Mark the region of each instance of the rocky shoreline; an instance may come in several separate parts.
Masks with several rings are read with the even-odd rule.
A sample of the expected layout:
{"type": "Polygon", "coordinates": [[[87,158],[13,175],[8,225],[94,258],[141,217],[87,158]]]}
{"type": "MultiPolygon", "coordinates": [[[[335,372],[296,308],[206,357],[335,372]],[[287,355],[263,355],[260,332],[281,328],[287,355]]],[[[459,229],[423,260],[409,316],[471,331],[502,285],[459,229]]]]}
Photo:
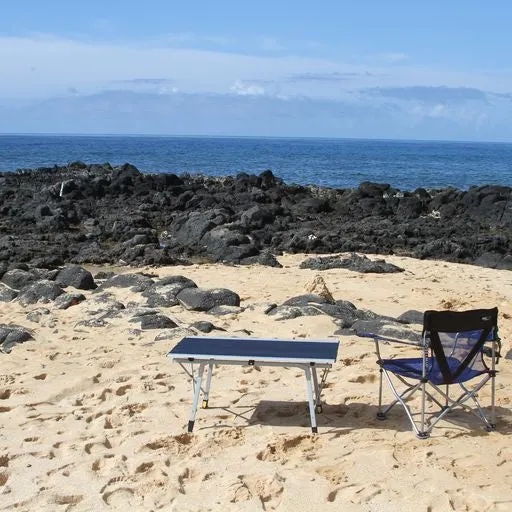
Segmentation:
{"type": "Polygon", "coordinates": [[[287,184],[268,171],[255,175],[242,174],[218,178],[199,175],[145,174],[129,164],[117,167],[76,162],[67,166],[0,173],[0,269],[5,270],[21,263],[40,268],[56,268],[67,263],[87,264],[169,265],[196,262],[279,265],[274,256],[285,252],[322,254],[344,252],[388,254],[475,264],[491,268],[512,269],[512,188],[492,185],[473,187],[466,191],[455,189],[401,191],[388,185],[365,182],[355,189],[333,189],[287,184]]]}

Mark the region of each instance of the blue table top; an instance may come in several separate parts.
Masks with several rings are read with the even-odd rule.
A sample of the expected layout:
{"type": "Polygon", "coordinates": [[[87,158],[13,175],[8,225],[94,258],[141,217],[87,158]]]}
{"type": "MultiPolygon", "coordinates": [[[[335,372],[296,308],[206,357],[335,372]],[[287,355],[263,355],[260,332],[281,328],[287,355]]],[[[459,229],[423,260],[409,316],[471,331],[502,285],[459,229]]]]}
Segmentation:
{"type": "Polygon", "coordinates": [[[311,340],[305,341],[277,339],[202,337],[189,336],[182,339],[173,349],[169,351],[168,356],[174,359],[207,359],[237,361],[257,360],[257,361],[334,363],[340,342],[336,340],[311,340]]]}

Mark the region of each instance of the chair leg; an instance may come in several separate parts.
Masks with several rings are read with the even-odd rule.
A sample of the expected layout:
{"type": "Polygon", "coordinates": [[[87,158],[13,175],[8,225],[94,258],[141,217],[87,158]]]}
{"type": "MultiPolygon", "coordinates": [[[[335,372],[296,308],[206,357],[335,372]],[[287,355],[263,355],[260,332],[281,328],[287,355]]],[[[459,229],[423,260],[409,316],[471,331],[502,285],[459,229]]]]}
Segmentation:
{"type": "Polygon", "coordinates": [[[379,402],[377,415],[377,419],[381,420],[385,420],[386,419],[386,415],[382,410],[382,397],[383,377],[383,371],[384,371],[381,367],[379,370],[379,402]]]}
{"type": "Polygon", "coordinates": [[[417,437],[421,439],[425,439],[429,437],[430,433],[425,427],[426,425],[425,421],[426,407],[426,398],[427,394],[426,387],[426,382],[422,382],[421,387],[421,412],[420,429],[416,433],[417,437]]]}
{"type": "MultiPolygon", "coordinates": [[[[381,413],[384,417],[390,409],[399,403],[404,409],[414,431],[419,438],[427,438],[430,432],[425,430],[423,426],[425,422],[423,421],[420,429],[417,424],[409,407],[406,403],[409,398],[419,389],[424,385],[421,381],[413,385],[409,385],[407,389],[400,394],[396,389],[387,371],[384,370],[384,375],[390,387],[391,392],[395,396],[395,400],[385,409],[381,413]]],[[[426,392],[422,393],[423,401],[425,401],[426,392]]],[[[407,382],[401,379],[402,382],[408,385],[407,382]]],[[[423,414],[424,412],[424,406],[423,408],[423,414]]]]}
{"type": "Polygon", "coordinates": [[[491,417],[490,426],[493,431],[496,427],[496,421],[495,400],[495,373],[494,370],[491,376],[491,417]]]}

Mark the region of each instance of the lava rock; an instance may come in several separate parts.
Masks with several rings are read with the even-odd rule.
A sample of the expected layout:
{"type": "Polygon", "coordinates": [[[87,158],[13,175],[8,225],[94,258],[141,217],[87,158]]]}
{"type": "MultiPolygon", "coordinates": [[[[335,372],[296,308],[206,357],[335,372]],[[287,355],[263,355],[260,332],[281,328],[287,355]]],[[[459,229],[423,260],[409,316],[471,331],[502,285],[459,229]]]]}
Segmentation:
{"type": "Polygon", "coordinates": [[[145,290],[154,284],[154,280],[147,276],[137,273],[132,273],[128,274],[118,274],[108,279],[99,286],[95,291],[103,291],[103,290],[111,287],[126,288],[134,288],[138,291],[145,290]]]}
{"type": "Polygon", "coordinates": [[[336,268],[342,268],[363,273],[388,273],[403,272],[404,269],[395,265],[388,263],[383,260],[379,260],[373,261],[363,255],[353,254],[346,258],[342,258],[338,256],[334,256],[313,258],[306,260],[300,264],[300,268],[306,268],[316,270],[324,270],[336,268]]]}
{"type": "Polygon", "coordinates": [[[74,306],[86,300],[86,298],[83,294],[77,293],[64,293],[55,298],[54,304],[57,309],[67,309],[72,306],[74,306]]]}
{"type": "Polygon", "coordinates": [[[191,288],[184,288],[177,296],[178,299],[183,306],[189,310],[202,311],[208,311],[217,306],[223,305],[230,306],[240,306],[240,296],[231,290],[221,288],[215,289],[191,288]]]}
{"type": "Polygon", "coordinates": [[[17,345],[33,339],[32,332],[24,327],[12,324],[10,325],[0,324],[0,348],[2,352],[7,353],[11,351],[13,347],[17,345]]]}
{"type": "Polygon", "coordinates": [[[176,323],[168,317],[164,315],[148,315],[140,317],[141,325],[141,329],[145,330],[152,329],[168,329],[177,327],[176,323]]]}
{"type": "Polygon", "coordinates": [[[36,281],[36,277],[33,273],[26,270],[18,269],[11,269],[4,273],[2,278],[2,282],[11,288],[15,290],[20,290],[30,284],[36,281]]]}
{"type": "Polygon", "coordinates": [[[0,302],[9,302],[13,300],[18,296],[18,292],[0,283],[0,302]]]}
{"type": "Polygon", "coordinates": [[[77,265],[72,265],[64,268],[59,271],[55,279],[57,283],[64,287],[69,286],[83,290],[94,290],[97,286],[91,273],[82,267],[77,265]]]}
{"type": "Polygon", "coordinates": [[[17,298],[20,303],[24,305],[34,304],[38,302],[49,302],[55,300],[60,295],[64,293],[64,291],[57,283],[46,280],[41,280],[27,286],[21,290],[17,298]]]}

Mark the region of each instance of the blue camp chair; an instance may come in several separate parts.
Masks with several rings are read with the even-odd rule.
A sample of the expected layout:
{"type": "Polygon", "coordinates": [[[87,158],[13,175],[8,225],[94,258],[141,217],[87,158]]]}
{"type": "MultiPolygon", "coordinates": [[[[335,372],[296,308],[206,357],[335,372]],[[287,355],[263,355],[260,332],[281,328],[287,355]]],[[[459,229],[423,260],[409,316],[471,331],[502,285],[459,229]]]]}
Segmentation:
{"type": "Polygon", "coordinates": [[[495,429],[495,389],[496,365],[500,356],[501,344],[498,334],[497,318],[498,314],[497,308],[472,310],[459,312],[449,311],[426,311],[423,316],[422,357],[385,359],[381,357],[379,342],[395,342],[408,345],[412,343],[385,337],[370,333],[359,334],[374,339],[380,368],[379,401],[378,418],[384,420],[391,409],[397,404],[402,405],[418,438],[428,438],[433,428],[442,418],[456,407],[460,407],[476,415],[483,423],[488,431],[495,429]],[[490,419],[486,416],[477,398],[477,393],[489,381],[491,381],[491,406],[490,419]],[[383,375],[389,384],[395,400],[384,409],[382,405],[382,389],[383,375]],[[421,403],[419,413],[413,413],[407,402],[418,391],[421,395],[421,403]],[[427,410],[427,398],[437,405],[434,412],[427,410]],[[455,399],[450,396],[451,387],[459,388],[459,394],[455,399]],[[403,391],[398,391],[394,384],[406,386],[403,391]],[[476,408],[470,408],[466,401],[472,401],[476,408]],[[468,382],[480,379],[470,387],[468,382]]]}

